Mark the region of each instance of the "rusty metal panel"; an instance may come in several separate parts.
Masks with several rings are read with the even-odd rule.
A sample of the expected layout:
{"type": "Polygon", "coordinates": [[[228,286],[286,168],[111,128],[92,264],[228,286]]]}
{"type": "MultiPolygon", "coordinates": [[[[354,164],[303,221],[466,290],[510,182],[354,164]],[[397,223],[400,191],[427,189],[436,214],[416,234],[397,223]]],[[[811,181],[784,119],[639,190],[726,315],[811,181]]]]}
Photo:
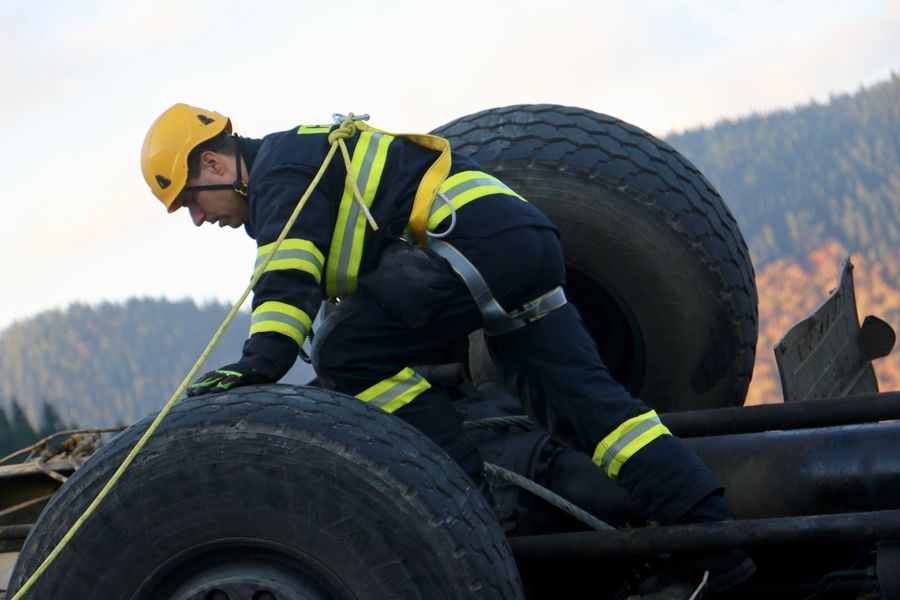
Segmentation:
{"type": "Polygon", "coordinates": [[[859,341],[860,333],[852,274],[853,266],[848,258],[843,265],[838,286],[826,301],[808,317],[789,330],[775,347],[775,354],[782,385],[784,402],[804,401],[868,393],[877,393],[878,389],[877,380],[869,357],[864,353],[859,341]]]}

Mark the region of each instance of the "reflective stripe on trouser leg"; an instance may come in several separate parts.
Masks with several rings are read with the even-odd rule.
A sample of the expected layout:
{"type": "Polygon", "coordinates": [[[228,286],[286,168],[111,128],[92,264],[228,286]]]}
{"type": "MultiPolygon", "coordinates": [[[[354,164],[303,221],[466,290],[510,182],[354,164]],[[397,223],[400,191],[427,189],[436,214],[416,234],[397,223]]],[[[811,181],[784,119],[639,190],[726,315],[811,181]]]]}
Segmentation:
{"type": "Polygon", "coordinates": [[[388,413],[392,413],[410,402],[423,392],[431,388],[430,382],[407,366],[395,375],[376,384],[356,395],[358,399],[379,407],[388,413]]]}
{"type": "Polygon", "coordinates": [[[610,478],[616,479],[622,467],[628,459],[660,436],[672,434],[661,422],[657,414],[653,409],[642,414],[627,420],[608,435],[598,444],[593,455],[593,460],[610,478]]]}
{"type": "Polygon", "coordinates": [[[408,366],[392,377],[384,380],[356,395],[356,398],[379,407],[386,412],[394,414],[416,428],[440,446],[471,478],[480,475],[483,471],[483,461],[473,441],[464,430],[460,416],[454,410],[446,393],[437,388],[433,388],[428,381],[408,366]],[[421,397],[415,404],[411,401],[421,397]]]}

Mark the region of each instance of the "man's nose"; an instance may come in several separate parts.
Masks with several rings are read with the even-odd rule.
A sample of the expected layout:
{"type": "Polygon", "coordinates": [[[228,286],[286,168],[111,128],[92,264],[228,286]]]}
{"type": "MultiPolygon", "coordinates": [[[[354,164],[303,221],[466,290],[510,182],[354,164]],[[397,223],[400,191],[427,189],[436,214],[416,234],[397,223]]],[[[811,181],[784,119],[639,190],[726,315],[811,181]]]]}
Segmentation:
{"type": "Polygon", "coordinates": [[[199,208],[196,203],[192,203],[188,208],[190,212],[191,218],[194,224],[198,227],[202,225],[204,221],[204,216],[202,212],[199,208]]]}

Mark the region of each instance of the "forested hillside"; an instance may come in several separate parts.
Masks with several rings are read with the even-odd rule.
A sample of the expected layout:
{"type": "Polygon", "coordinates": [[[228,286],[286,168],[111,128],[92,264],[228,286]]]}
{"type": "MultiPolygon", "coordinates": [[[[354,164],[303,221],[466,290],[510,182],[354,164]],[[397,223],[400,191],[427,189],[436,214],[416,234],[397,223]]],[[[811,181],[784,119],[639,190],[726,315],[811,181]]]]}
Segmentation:
{"type": "MultiPolygon", "coordinates": [[[[38,440],[69,428],[66,423],[62,420],[54,406],[46,402],[42,404],[37,427],[32,424],[32,420],[27,417],[24,410],[18,401],[14,399],[7,408],[0,403],[0,459],[8,455],[31,445],[38,440]]],[[[28,455],[23,455],[20,461],[28,455]]]]}
{"type": "MultiPolygon", "coordinates": [[[[768,115],[759,115],[665,138],[686,156],[712,181],[731,207],[751,247],[759,287],[760,333],[755,371],[747,402],[775,402],[782,396],[771,349],[788,327],[814,310],[836,284],[841,263],[848,255],[852,257],[860,315],[876,314],[900,330],[900,104],[900,76],[852,95],[838,96],[826,105],[814,104],[768,115]]],[[[76,305],[15,323],[0,334],[0,439],[32,427],[32,436],[58,424],[96,427],[126,424],[160,408],[176,389],[227,313],[229,306],[137,299],[122,304],[76,305]]],[[[247,314],[242,312],[200,372],[226,364],[237,359],[250,323],[247,314]]],[[[875,363],[882,389],[900,389],[900,350],[875,363]]],[[[304,383],[313,375],[300,361],[286,381],[304,383]]]]}
{"type": "MultiPolygon", "coordinates": [[[[773,348],[792,325],[809,315],[823,302],[837,285],[841,267],[848,254],[846,248],[836,240],[828,240],[825,244],[801,259],[781,258],[765,266],[757,272],[760,330],[755,368],[747,398],[746,404],[768,403],[779,401],[782,395],[773,348]]],[[[885,320],[896,330],[900,330],[900,285],[885,273],[900,270],[900,254],[895,252],[883,261],[874,263],[862,256],[852,256],[854,284],[860,321],[867,315],[875,315],[885,320]]],[[[881,391],[900,390],[900,350],[895,348],[892,354],[873,363],[881,391]]]]}
{"type": "MultiPolygon", "coordinates": [[[[830,239],[839,240],[850,252],[876,263],[897,253],[900,246],[900,76],[894,74],[889,80],[857,93],[835,97],[827,104],[811,104],[791,110],[720,123],[712,127],[669,136],[665,140],[691,160],[720,192],[732,210],[746,238],[757,270],[779,259],[789,257],[801,260],[830,239]]],[[[892,271],[885,275],[898,279],[900,272],[892,271]]]]}
{"type": "MultiPolygon", "coordinates": [[[[876,314],[900,331],[900,76],[894,74],[889,80],[853,94],[835,97],[827,104],[812,104],[767,115],[759,115],[666,137],[666,141],[690,159],[720,192],[734,214],[749,245],[756,272],[759,293],[760,331],[755,369],[747,403],[772,402],[782,397],[772,348],[791,325],[811,313],[836,285],[840,267],[846,257],[852,258],[860,316],[876,314]]],[[[900,350],[874,364],[882,390],[900,390],[900,350]]]]}
{"type": "MultiPolygon", "coordinates": [[[[184,378],[228,313],[230,306],[214,304],[199,307],[191,301],[172,302],[161,300],[135,299],[123,304],[74,305],[63,311],[51,311],[15,324],[3,331],[0,340],[0,405],[8,405],[14,400],[21,404],[30,421],[38,426],[45,402],[54,408],[64,423],[94,427],[126,424],[162,407],[184,378]]],[[[240,312],[206,362],[200,374],[238,359],[249,328],[249,315],[240,312]]]]}

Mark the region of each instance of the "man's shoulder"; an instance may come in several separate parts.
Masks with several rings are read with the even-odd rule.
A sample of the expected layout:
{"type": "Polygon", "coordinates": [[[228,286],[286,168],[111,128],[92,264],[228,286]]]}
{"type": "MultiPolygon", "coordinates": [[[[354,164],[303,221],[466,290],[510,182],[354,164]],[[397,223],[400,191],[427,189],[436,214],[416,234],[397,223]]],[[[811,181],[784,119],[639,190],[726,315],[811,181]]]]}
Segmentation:
{"type": "Polygon", "coordinates": [[[263,169],[271,169],[283,164],[306,165],[317,167],[321,164],[328,150],[327,134],[332,126],[305,126],[301,125],[288,130],[271,133],[262,138],[262,143],[257,160],[257,166],[263,169]]]}

